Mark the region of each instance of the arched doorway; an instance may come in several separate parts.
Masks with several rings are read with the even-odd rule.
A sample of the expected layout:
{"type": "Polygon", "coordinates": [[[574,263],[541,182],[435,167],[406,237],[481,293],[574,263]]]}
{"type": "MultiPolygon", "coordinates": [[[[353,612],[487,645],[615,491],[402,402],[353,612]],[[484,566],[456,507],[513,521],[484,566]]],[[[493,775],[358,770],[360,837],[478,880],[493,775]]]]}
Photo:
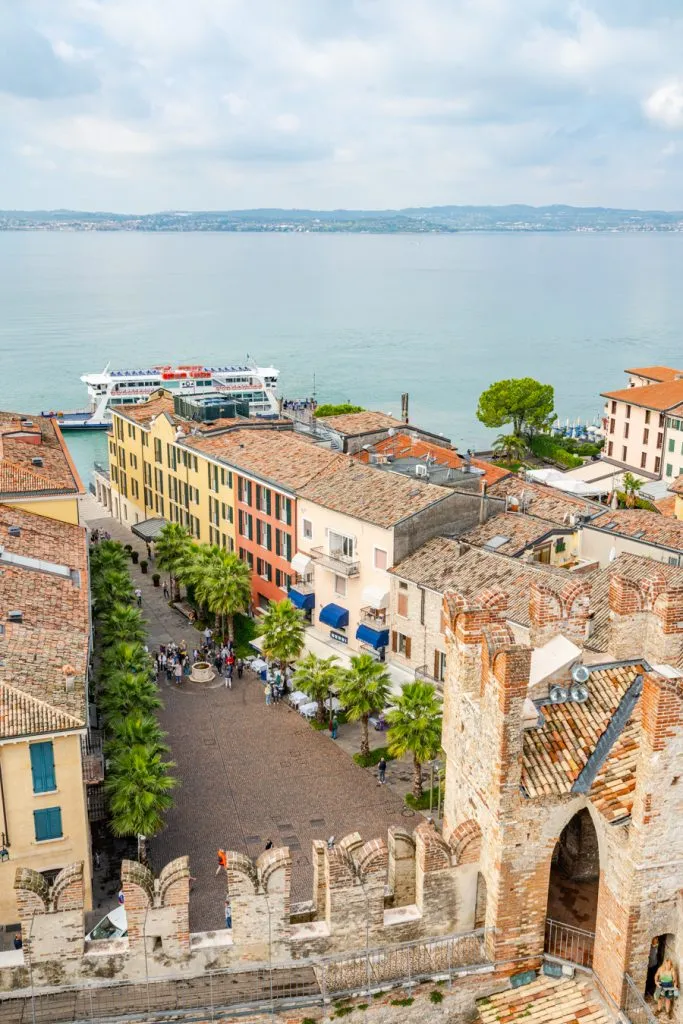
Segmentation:
{"type": "Polygon", "coordinates": [[[545,950],[548,954],[585,966],[591,966],[598,900],[599,878],[599,852],[597,835],[589,811],[585,808],[575,814],[563,830],[553,852],[550,872],[546,921],[545,950]]]}
{"type": "Polygon", "coordinates": [[[665,958],[671,959],[674,965],[678,966],[676,943],[676,936],[669,933],[653,937],[649,952],[645,994],[646,998],[653,999],[655,991],[655,975],[665,958]]]}

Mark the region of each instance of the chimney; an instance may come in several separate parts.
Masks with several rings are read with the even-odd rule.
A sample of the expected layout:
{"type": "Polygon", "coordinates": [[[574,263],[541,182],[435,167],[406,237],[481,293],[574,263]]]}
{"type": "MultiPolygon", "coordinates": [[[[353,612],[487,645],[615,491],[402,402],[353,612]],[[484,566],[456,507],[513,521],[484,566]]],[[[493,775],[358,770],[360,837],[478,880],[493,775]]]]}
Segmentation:
{"type": "Polygon", "coordinates": [[[488,516],[487,485],[486,481],[482,479],[479,507],[479,524],[482,525],[486,523],[488,516]]]}
{"type": "Polygon", "coordinates": [[[401,418],[404,423],[408,424],[409,420],[409,394],[404,392],[401,396],[401,418]]]}

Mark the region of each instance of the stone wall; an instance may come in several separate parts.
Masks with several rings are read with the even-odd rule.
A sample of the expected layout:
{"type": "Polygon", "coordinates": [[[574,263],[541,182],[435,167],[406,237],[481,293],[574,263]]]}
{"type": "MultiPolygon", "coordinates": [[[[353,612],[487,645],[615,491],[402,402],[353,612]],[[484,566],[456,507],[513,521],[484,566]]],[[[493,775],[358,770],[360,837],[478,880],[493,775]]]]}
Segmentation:
{"type": "Polygon", "coordinates": [[[611,576],[609,594],[610,616],[610,634],[609,645],[610,653],[617,659],[629,659],[643,657],[651,664],[667,664],[683,669],[683,588],[670,588],[663,573],[655,568],[645,580],[635,581],[616,573],[611,576]]]}
{"type": "Polygon", "coordinates": [[[441,535],[457,536],[468,531],[482,521],[504,510],[504,501],[479,494],[481,477],[472,475],[473,486],[471,491],[462,485],[452,490],[448,497],[412,516],[394,528],[394,564],[397,564],[433,537],[441,535]]]}

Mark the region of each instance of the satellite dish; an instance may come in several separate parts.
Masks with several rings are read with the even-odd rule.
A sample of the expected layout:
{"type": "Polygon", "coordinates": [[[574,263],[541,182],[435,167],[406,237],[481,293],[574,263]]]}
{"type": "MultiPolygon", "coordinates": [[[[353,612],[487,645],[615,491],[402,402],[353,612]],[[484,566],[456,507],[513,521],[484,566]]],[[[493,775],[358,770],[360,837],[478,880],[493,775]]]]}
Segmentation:
{"type": "Polygon", "coordinates": [[[615,560],[616,560],[617,555],[616,548],[612,546],[609,553],[609,561],[611,562],[615,560]]]}
{"type": "Polygon", "coordinates": [[[560,685],[553,685],[549,691],[549,700],[554,704],[566,702],[569,696],[568,690],[564,687],[560,685]]]}
{"type": "Polygon", "coordinates": [[[575,683],[582,684],[586,683],[588,681],[590,674],[585,665],[579,663],[573,667],[571,673],[572,679],[575,683]]]}
{"type": "Polygon", "coordinates": [[[573,702],[579,703],[583,703],[587,701],[589,696],[589,689],[582,683],[574,683],[570,690],[570,697],[573,702]]]}

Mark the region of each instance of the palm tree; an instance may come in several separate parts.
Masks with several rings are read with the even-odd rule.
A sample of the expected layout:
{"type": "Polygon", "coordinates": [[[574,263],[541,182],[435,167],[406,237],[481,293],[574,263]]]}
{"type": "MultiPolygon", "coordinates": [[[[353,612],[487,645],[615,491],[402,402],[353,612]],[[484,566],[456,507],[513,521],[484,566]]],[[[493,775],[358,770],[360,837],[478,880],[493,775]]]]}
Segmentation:
{"type": "Polygon", "coordinates": [[[366,756],[370,753],[368,726],[369,715],[374,711],[381,711],[387,702],[391,684],[390,676],[382,663],[369,654],[362,654],[351,657],[351,667],[342,675],[340,699],[350,720],[361,720],[362,732],[360,754],[366,756]]]}
{"type": "Polygon", "coordinates": [[[161,730],[158,721],[154,716],[136,711],[132,711],[124,717],[115,717],[109,723],[111,734],[105,746],[105,750],[109,758],[115,757],[121,750],[141,746],[151,748],[160,753],[168,753],[169,749],[162,741],[165,735],[161,730]]]}
{"type": "Polygon", "coordinates": [[[177,780],[169,775],[169,770],[174,767],[173,762],[163,762],[162,755],[150,747],[135,747],[122,749],[112,761],[105,784],[105,790],[108,794],[111,817],[110,826],[116,836],[143,835],[150,838],[160,832],[164,825],[163,815],[172,805],[171,791],[177,784],[177,780]]]}
{"type": "Polygon", "coordinates": [[[151,674],[152,668],[150,656],[141,642],[118,641],[109,647],[104,649],[102,653],[102,661],[103,673],[105,677],[113,671],[127,671],[141,674],[147,672],[151,674]]]}
{"type": "Polygon", "coordinates": [[[388,750],[392,756],[401,757],[408,752],[413,753],[413,796],[417,799],[422,796],[422,765],[437,755],[441,743],[442,707],[434,686],[430,683],[416,681],[403,686],[401,695],[396,699],[394,708],[386,716],[389,727],[388,740],[388,750]]]}
{"type": "Polygon", "coordinates": [[[506,435],[499,435],[493,444],[493,450],[502,455],[509,461],[517,461],[523,459],[526,453],[526,446],[523,440],[515,434],[510,434],[506,435]]]}
{"type": "Polygon", "coordinates": [[[127,571],[113,568],[108,568],[94,576],[92,584],[93,595],[98,615],[113,603],[127,604],[132,603],[134,595],[134,589],[127,571]]]}
{"type": "Polygon", "coordinates": [[[105,687],[100,700],[100,705],[108,720],[118,719],[132,713],[149,714],[163,706],[156,687],[147,676],[128,672],[116,672],[107,678],[105,687]]]}
{"type": "Polygon", "coordinates": [[[191,537],[186,528],[180,524],[171,522],[164,525],[155,541],[155,554],[157,566],[162,569],[168,571],[174,601],[180,601],[180,589],[177,573],[193,544],[191,537]]]}
{"type": "Polygon", "coordinates": [[[317,711],[317,719],[321,724],[325,719],[325,702],[329,695],[331,689],[338,685],[341,679],[340,670],[335,663],[337,659],[334,655],[323,660],[312,653],[308,655],[298,662],[293,681],[295,687],[305,693],[318,704],[317,711]]]}
{"type": "Polygon", "coordinates": [[[263,640],[262,651],[268,660],[277,660],[283,669],[299,657],[304,647],[304,634],[305,626],[303,613],[294,607],[288,598],[278,602],[269,601],[269,606],[262,618],[259,633],[263,640]]]}
{"type": "Polygon", "coordinates": [[[211,546],[201,560],[202,571],[195,585],[195,593],[197,600],[211,612],[221,616],[221,630],[224,635],[227,618],[228,635],[230,639],[234,640],[234,614],[247,611],[251,597],[251,568],[235,554],[217,546],[211,546]]]}
{"type": "Polygon", "coordinates": [[[109,646],[125,640],[130,643],[144,643],[146,636],[146,632],[141,615],[138,608],[132,605],[127,605],[116,603],[102,616],[101,627],[101,634],[102,642],[105,646],[109,646]]]}
{"type": "Polygon", "coordinates": [[[643,486],[643,481],[639,479],[629,472],[625,472],[622,479],[622,486],[625,493],[628,507],[634,508],[636,504],[638,493],[643,486]]]}
{"type": "Polygon", "coordinates": [[[124,548],[119,542],[109,540],[101,542],[92,548],[90,554],[90,560],[91,572],[93,575],[102,573],[105,569],[115,569],[121,571],[126,571],[128,564],[128,558],[124,548]]]}

